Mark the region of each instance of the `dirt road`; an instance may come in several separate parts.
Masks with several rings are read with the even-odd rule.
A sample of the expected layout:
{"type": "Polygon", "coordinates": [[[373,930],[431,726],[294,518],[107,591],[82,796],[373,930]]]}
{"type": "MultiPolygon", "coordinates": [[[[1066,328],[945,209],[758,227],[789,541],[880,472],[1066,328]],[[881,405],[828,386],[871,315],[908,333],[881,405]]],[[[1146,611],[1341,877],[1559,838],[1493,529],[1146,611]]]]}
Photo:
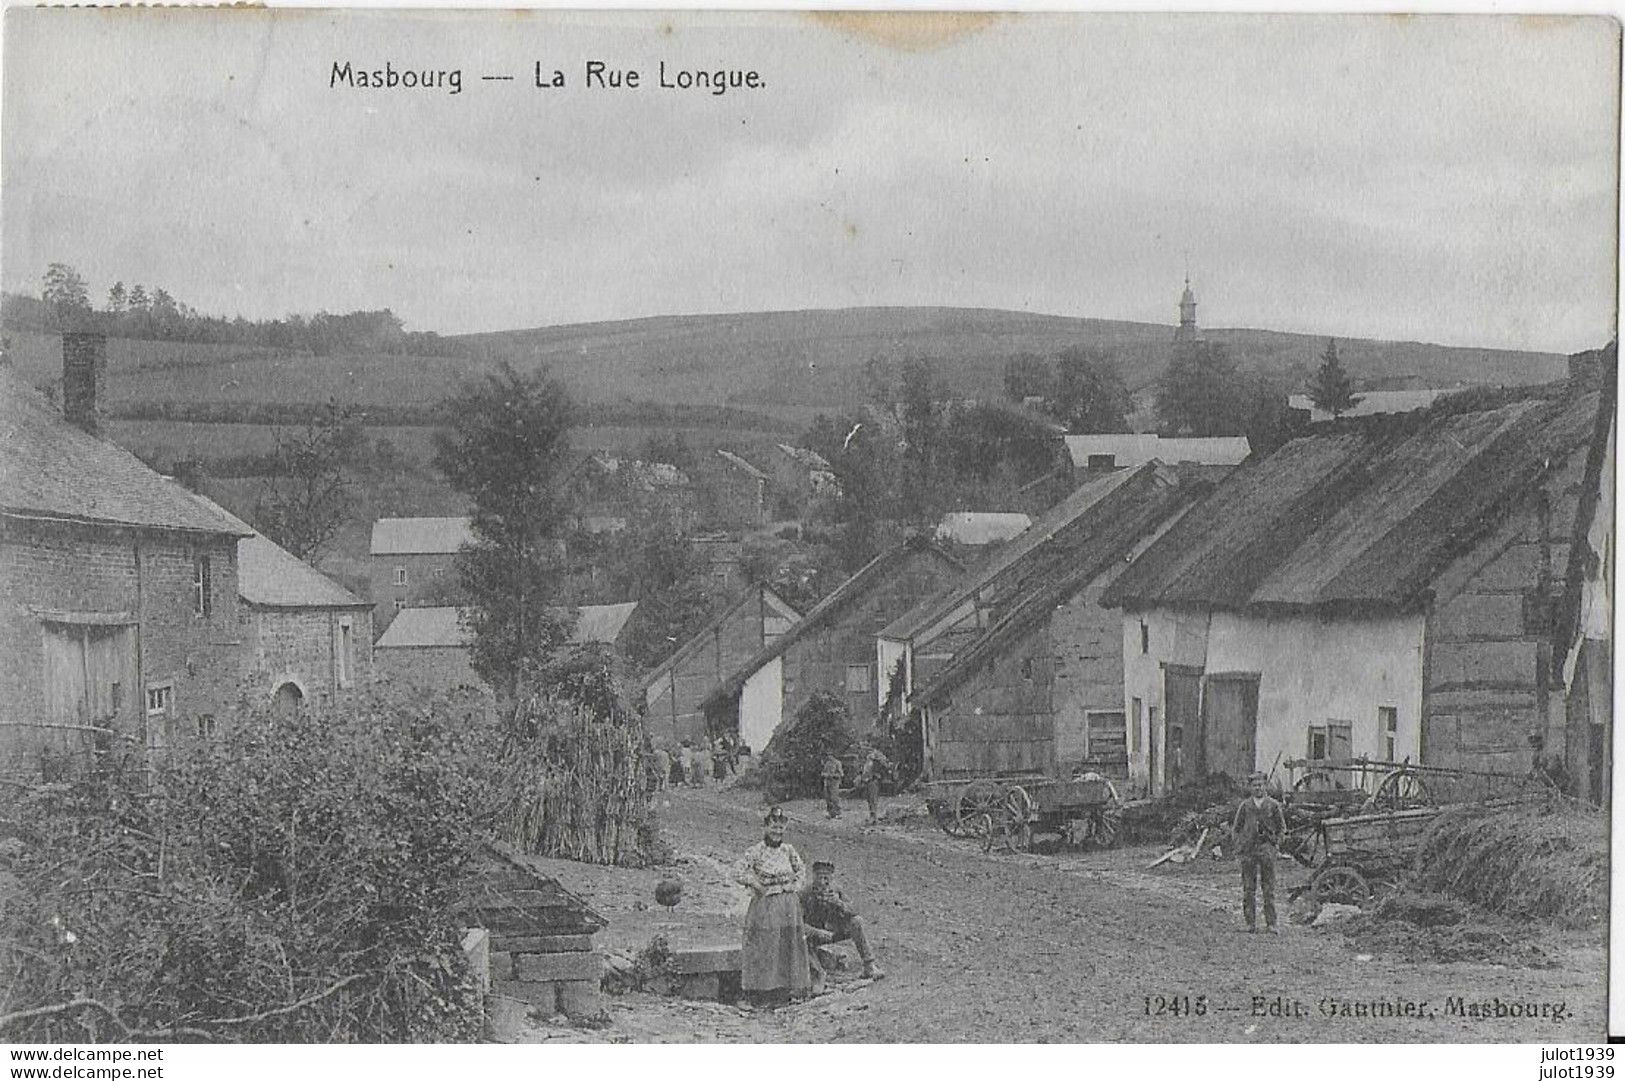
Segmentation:
{"type": "MultiPolygon", "coordinates": [[[[611,1026],[594,1032],[538,1022],[505,1025],[505,1039],[956,1042],[1127,1041],[1170,1042],[1293,1041],[1593,1041],[1604,1033],[1604,956],[1599,938],[1544,934],[1539,945],[1556,967],[1520,968],[1478,963],[1428,964],[1393,956],[1360,954],[1337,929],[1286,926],[1280,936],[1250,935],[1241,930],[1232,864],[1219,861],[1145,871],[1157,848],[1071,856],[988,855],[925,824],[863,827],[856,807],[833,823],[811,801],[787,806],[793,818],[787,838],[806,857],[836,860],[840,884],[865,915],[890,978],[775,1011],[751,1013],[717,1004],[692,1004],[640,994],[611,998],[611,1026]]],[[[727,868],[760,835],[760,810],[749,793],[686,791],[669,794],[661,824],[681,856],[674,868],[632,871],[550,861],[549,869],[611,920],[604,946],[633,950],[662,933],[678,946],[732,944],[738,937],[744,892],[729,882],[727,868]],[[652,905],[653,884],[665,876],[684,880],[684,900],[670,912],[652,905]]]]}

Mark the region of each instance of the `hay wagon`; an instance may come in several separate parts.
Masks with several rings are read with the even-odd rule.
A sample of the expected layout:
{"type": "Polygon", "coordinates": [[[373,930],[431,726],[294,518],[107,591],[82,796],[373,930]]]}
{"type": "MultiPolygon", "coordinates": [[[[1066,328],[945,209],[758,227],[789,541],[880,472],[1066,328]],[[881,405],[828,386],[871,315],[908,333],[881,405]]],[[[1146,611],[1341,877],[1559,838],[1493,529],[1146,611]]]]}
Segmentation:
{"type": "Polygon", "coordinates": [[[1319,818],[1288,833],[1282,844],[1283,852],[1311,871],[1308,882],[1291,893],[1294,899],[1306,892],[1318,903],[1362,904],[1380,890],[1390,887],[1408,867],[1431,823],[1442,811],[1437,807],[1417,807],[1319,818]]]}
{"type": "Polygon", "coordinates": [[[1068,781],[1037,774],[974,778],[969,780],[928,783],[926,801],[939,825],[950,835],[981,840],[985,852],[998,845],[1012,852],[1031,848],[1036,835],[1052,835],[1063,845],[1073,847],[1111,847],[1119,836],[1123,802],[1113,782],[1101,773],[1086,770],[1068,781]]]}

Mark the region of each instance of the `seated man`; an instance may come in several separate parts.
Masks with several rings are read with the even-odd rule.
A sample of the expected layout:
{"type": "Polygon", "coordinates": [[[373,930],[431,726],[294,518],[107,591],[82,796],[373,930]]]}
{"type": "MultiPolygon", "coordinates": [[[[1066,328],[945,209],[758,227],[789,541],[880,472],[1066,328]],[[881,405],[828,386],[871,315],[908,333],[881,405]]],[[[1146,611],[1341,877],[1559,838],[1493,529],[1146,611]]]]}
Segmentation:
{"type": "Polygon", "coordinates": [[[809,947],[813,947],[851,940],[856,947],[863,965],[863,977],[876,980],[884,978],[885,972],[878,966],[866,937],[862,919],[848,903],[833,883],[835,865],[829,861],[815,861],[812,865],[813,879],[799,894],[809,947]]]}

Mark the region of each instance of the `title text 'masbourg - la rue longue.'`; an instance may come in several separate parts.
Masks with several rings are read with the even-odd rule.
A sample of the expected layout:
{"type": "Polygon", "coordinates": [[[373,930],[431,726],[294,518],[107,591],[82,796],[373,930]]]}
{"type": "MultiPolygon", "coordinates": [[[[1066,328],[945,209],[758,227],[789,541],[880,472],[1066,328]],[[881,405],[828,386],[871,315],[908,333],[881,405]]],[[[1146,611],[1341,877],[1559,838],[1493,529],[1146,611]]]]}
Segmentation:
{"type": "MultiPolygon", "coordinates": [[[[596,60],[586,60],[578,77],[568,78],[566,70],[535,60],[528,83],[537,90],[565,90],[575,86],[589,90],[640,90],[645,89],[697,91],[720,96],[732,90],[758,90],[766,87],[765,78],[755,69],[679,67],[660,59],[652,75],[648,70],[596,60]]],[[[367,90],[436,91],[451,94],[461,94],[464,87],[464,69],[399,66],[388,60],[382,67],[363,67],[349,61],[332,61],[328,87],[367,90]]],[[[525,82],[507,72],[495,71],[481,75],[481,81],[506,83],[525,82]]]]}

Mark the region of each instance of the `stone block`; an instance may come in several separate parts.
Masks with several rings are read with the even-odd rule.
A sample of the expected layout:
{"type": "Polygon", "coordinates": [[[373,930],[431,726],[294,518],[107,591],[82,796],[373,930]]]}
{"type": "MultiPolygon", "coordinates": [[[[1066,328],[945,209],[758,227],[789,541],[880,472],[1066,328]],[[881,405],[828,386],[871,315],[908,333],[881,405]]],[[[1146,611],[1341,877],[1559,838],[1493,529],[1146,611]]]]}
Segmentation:
{"type": "Polygon", "coordinates": [[[493,993],[520,1000],[551,1013],[558,1009],[557,981],[496,980],[493,984],[493,993]]]}
{"type": "Polygon", "coordinates": [[[492,977],[493,955],[491,950],[489,933],[484,928],[474,928],[466,931],[461,942],[461,948],[475,975],[482,995],[489,991],[492,977]]]}
{"type": "Polygon", "coordinates": [[[720,946],[687,949],[675,951],[671,954],[670,966],[673,972],[684,975],[738,971],[742,964],[742,951],[739,947],[720,946]]]}
{"type": "Polygon", "coordinates": [[[497,934],[492,937],[493,949],[515,953],[590,952],[593,948],[593,935],[587,934],[538,936],[534,935],[497,934]]]}
{"type": "Polygon", "coordinates": [[[603,967],[602,957],[595,952],[583,953],[576,952],[543,954],[515,953],[516,976],[522,981],[601,980],[603,967]]]}
{"type": "Polygon", "coordinates": [[[516,978],[513,954],[499,950],[493,950],[490,955],[490,973],[492,979],[512,980],[516,978]]]}
{"type": "Polygon", "coordinates": [[[717,1001],[720,996],[720,979],[716,972],[686,974],[680,977],[677,987],[678,997],[693,1000],[717,1001]]]}
{"type": "Polygon", "coordinates": [[[576,1019],[594,1017],[603,1010],[603,994],[598,980],[569,980],[555,983],[558,1009],[570,1018],[576,1019]]]}

